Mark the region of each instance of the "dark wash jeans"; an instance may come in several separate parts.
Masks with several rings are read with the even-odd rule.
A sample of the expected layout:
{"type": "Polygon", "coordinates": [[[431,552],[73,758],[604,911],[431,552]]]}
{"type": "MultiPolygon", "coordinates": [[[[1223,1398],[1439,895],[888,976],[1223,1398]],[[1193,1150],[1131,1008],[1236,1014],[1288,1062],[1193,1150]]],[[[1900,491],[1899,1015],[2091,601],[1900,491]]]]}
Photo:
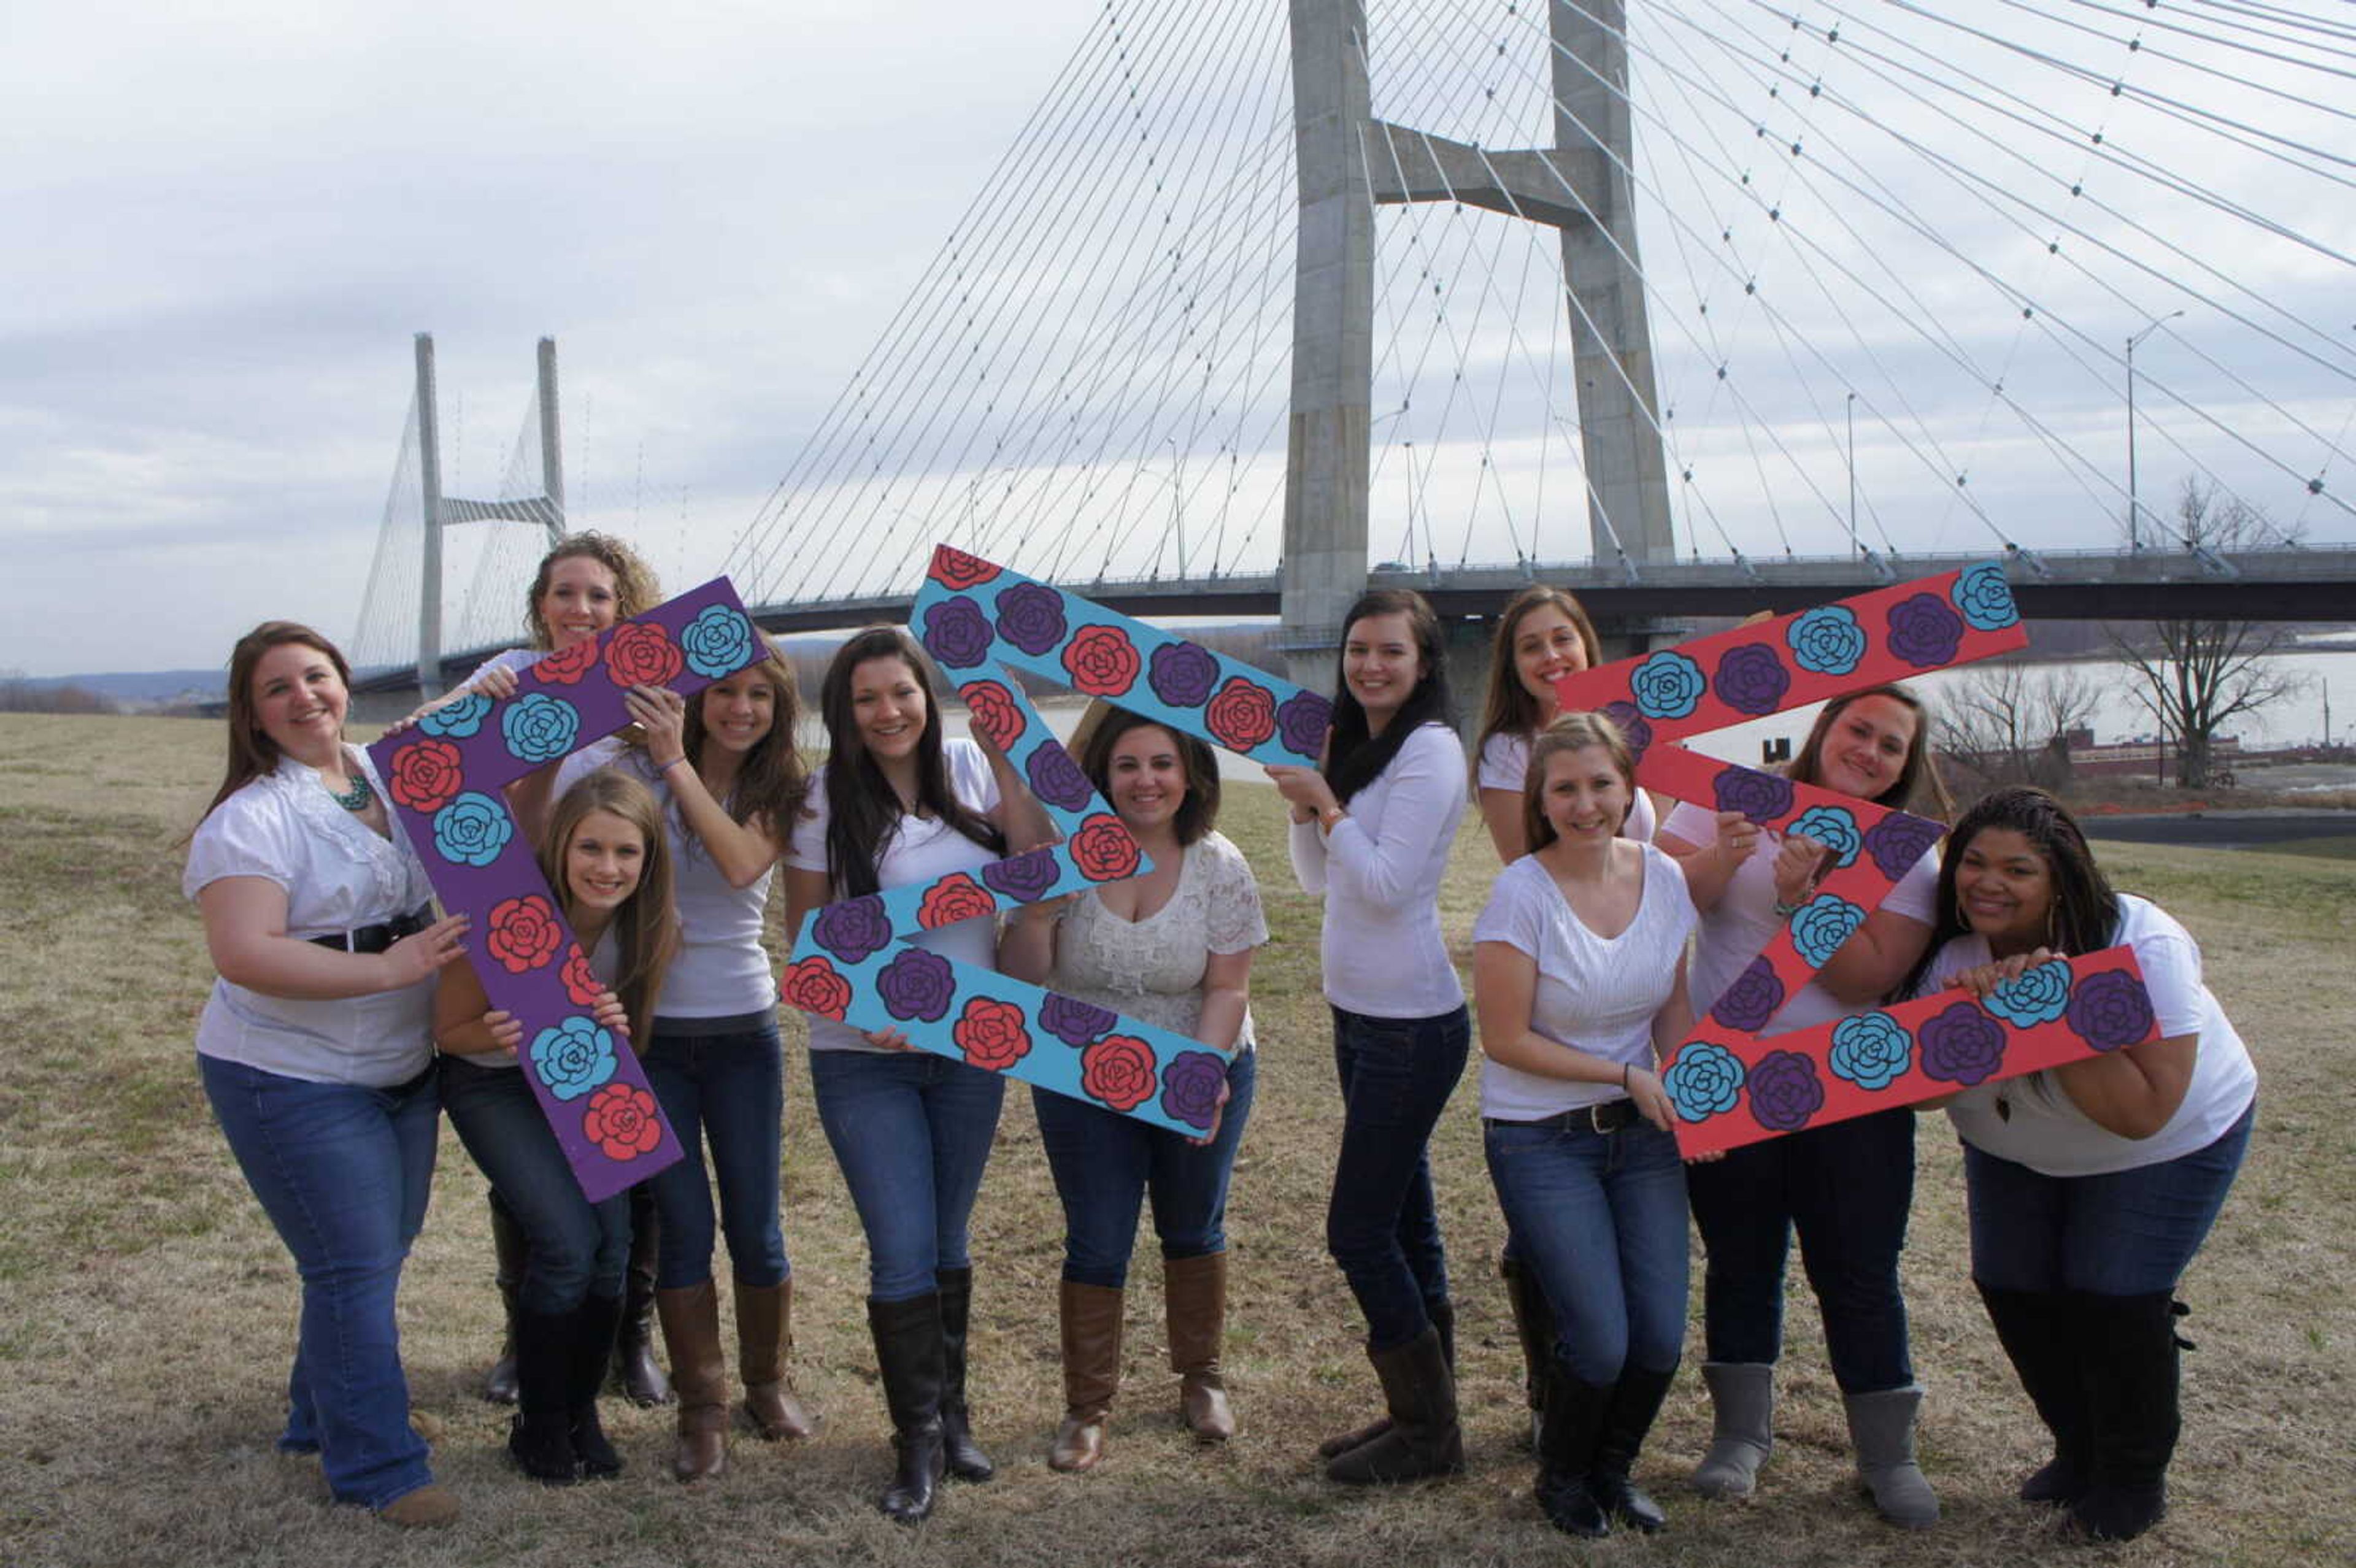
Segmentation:
{"type": "Polygon", "coordinates": [[[1465,1067],[1471,1039],[1470,1013],[1462,1004],[1449,1013],[1424,1019],[1383,1019],[1332,1008],[1336,1067],[1344,1102],[1344,1125],[1327,1217],[1327,1245],[1367,1318],[1369,1350],[1387,1351],[1418,1338],[1430,1323],[1430,1307],[1448,1300],[1447,1272],[1428,1157],[1429,1138],[1465,1067]]]}
{"type": "Polygon", "coordinates": [[[838,1050],[810,1051],[812,1084],[819,1118],[858,1211],[870,1249],[870,1300],[880,1302],[910,1300],[936,1290],[937,1271],[969,1266],[968,1225],[995,1136],[1006,1082],[1001,1075],[923,1051],[879,1052],[838,1050]]]}
{"type": "Polygon", "coordinates": [[[594,1204],[585,1198],[519,1068],[480,1067],[455,1055],[441,1059],[442,1100],[459,1137],[528,1238],[529,1253],[518,1296],[523,1309],[550,1316],[571,1312],[590,1296],[611,1300],[621,1296],[632,1232],[627,1190],[594,1204]]]}
{"type": "Polygon", "coordinates": [[[775,1286],[790,1274],[780,1219],[784,1067],[781,1038],[773,1008],[765,1013],[725,1019],[656,1019],[641,1061],[648,1080],[680,1140],[683,1157],[648,1181],[660,1218],[657,1285],[661,1289],[684,1289],[712,1277],[715,1240],[724,1231],[734,1280],[747,1286],[775,1286]],[[712,1189],[716,1178],[719,1198],[716,1221],[712,1189]]]}

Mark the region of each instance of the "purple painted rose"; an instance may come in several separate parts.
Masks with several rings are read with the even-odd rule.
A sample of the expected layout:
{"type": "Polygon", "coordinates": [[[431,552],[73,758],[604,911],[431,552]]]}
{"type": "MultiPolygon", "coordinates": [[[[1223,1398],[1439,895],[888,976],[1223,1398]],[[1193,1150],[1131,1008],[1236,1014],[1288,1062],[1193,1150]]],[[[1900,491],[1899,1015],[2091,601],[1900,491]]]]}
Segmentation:
{"type": "Polygon", "coordinates": [[[1076,1051],[1108,1035],[1119,1021],[1117,1013],[1055,993],[1048,992],[1038,1012],[1040,1028],[1076,1051]]]}
{"type": "Polygon", "coordinates": [[[984,661],[992,640],[990,624],[980,606],[969,598],[958,597],[932,604],[926,611],[922,644],[944,667],[958,669],[978,666],[984,661]]]}
{"type": "Polygon", "coordinates": [[[1162,701],[1175,709],[1199,708],[1207,700],[1216,683],[1219,671],[1216,658],[1205,648],[1190,643],[1169,643],[1154,649],[1149,660],[1147,677],[1150,688],[1162,701]]]}
{"type": "Polygon", "coordinates": [[[1711,1009],[1710,1018],[1722,1027],[1751,1034],[1765,1025],[1783,1006],[1786,998],[1785,987],[1768,960],[1763,956],[1754,959],[1719,997],[1711,1009]]]}
{"type": "Polygon", "coordinates": [[[1728,650],[1719,659],[1711,688],[1721,701],[1743,713],[1758,717],[1773,713],[1791,686],[1791,674],[1774,650],[1765,644],[1742,644],[1728,650]]]}
{"type": "Polygon", "coordinates": [[[1919,1026],[1916,1032],[1921,1052],[1921,1071],[1928,1077],[1965,1086],[1976,1086],[1998,1073],[2008,1039],[2004,1029],[1975,1002],[1960,999],[1919,1026]]]}
{"type": "Polygon", "coordinates": [[[1791,812],[1795,798],[1793,784],[1783,776],[1730,764],[1712,781],[1717,811],[1740,811],[1755,824],[1765,827],[1791,812]]]}
{"type": "Polygon", "coordinates": [[[1331,703],[1321,695],[1304,690],[1288,699],[1277,710],[1278,735],[1287,752],[1312,762],[1320,753],[1331,723],[1331,703]]]}
{"type": "Polygon", "coordinates": [[[1170,1117],[1208,1134],[1217,1117],[1220,1091],[1226,1079],[1227,1059],[1206,1051],[1185,1051],[1173,1058],[1163,1070],[1161,1107],[1170,1117]]]}
{"type": "Polygon", "coordinates": [[[828,904],[819,911],[812,934],[816,943],[844,963],[858,964],[888,944],[894,938],[879,896],[870,895],[828,904]]]}
{"type": "Polygon", "coordinates": [[[1890,813],[1864,833],[1862,847],[1882,875],[1893,881],[1900,880],[1942,836],[1945,828],[1937,822],[1902,813],[1890,813]]]}
{"type": "Polygon", "coordinates": [[[994,891],[1019,902],[1032,902],[1044,896],[1060,877],[1061,869],[1051,848],[1040,848],[997,861],[980,869],[982,881],[994,891]]]}
{"type": "Polygon", "coordinates": [[[1634,759],[1641,762],[1652,742],[1653,733],[1650,723],[1631,702],[1616,701],[1606,705],[1601,711],[1620,729],[1634,759]]]}
{"type": "Polygon", "coordinates": [[[1037,747],[1024,763],[1028,784],[1042,802],[1068,810],[1077,810],[1087,803],[1093,791],[1089,781],[1064,746],[1051,742],[1037,747]]]}
{"type": "Polygon", "coordinates": [[[1826,1091],[1811,1057],[1792,1051],[1769,1051],[1750,1068],[1746,1083],[1753,1116],[1762,1126],[1774,1132],[1791,1132],[1803,1128],[1826,1102],[1826,1091]]]}
{"type": "Polygon", "coordinates": [[[2105,970],[2082,978],[2072,990],[2065,1015],[2067,1026],[2097,1051],[2107,1051],[2143,1041],[2156,1023],[2147,990],[2133,975],[2124,970],[2105,970]]]}
{"type": "Polygon", "coordinates": [[[1889,650],[1913,667],[1927,669],[1946,666],[1954,660],[1965,631],[1964,622],[1944,597],[1926,592],[1912,595],[1893,605],[1888,613],[1889,650]]]}
{"type": "Polygon", "coordinates": [[[877,991],[887,1011],[895,1019],[937,1022],[948,1012],[956,986],[951,961],[937,954],[910,946],[897,955],[877,974],[877,991]]]}
{"type": "Polygon", "coordinates": [[[1055,591],[1037,583],[1024,582],[1009,586],[999,594],[996,603],[998,633],[1010,644],[1033,656],[1046,655],[1065,638],[1067,630],[1064,597],[1055,591]]]}

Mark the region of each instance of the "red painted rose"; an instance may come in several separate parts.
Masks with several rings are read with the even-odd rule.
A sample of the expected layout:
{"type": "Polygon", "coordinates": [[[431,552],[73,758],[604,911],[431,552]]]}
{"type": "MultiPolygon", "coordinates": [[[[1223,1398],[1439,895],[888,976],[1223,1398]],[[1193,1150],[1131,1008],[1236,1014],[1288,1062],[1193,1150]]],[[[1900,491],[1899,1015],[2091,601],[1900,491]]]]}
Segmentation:
{"type": "Polygon", "coordinates": [[[486,951],[510,973],[520,974],[547,965],[564,944],[564,933],[549,901],[537,894],[504,900],[490,911],[485,942],[486,951]]]}
{"type": "Polygon", "coordinates": [[[999,576],[1002,568],[995,564],[945,545],[936,547],[929,571],[932,579],[953,590],[963,591],[999,576]]]}
{"type": "Polygon", "coordinates": [[[576,685],[597,662],[599,651],[595,639],[590,638],[575,644],[566,649],[547,654],[532,666],[529,676],[538,682],[552,685],[576,685]]]}
{"type": "Polygon", "coordinates": [[[1023,731],[1024,720],[1019,701],[1004,684],[995,681],[985,680],[968,683],[959,688],[960,696],[969,709],[973,727],[1002,753],[1011,750],[1023,731]]]}
{"type": "Polygon", "coordinates": [[[948,876],[926,891],[920,903],[917,923],[925,929],[935,929],[992,912],[995,908],[994,897],[968,873],[958,872],[948,876]]]}
{"type": "Polygon", "coordinates": [[[1115,881],[1135,875],[1142,856],[1135,838],[1115,815],[1101,812],[1086,819],[1071,838],[1070,856],[1085,875],[1095,881],[1115,881]]]}
{"type": "Polygon", "coordinates": [[[664,685],[677,677],[684,666],[684,658],[667,629],[656,623],[634,622],[617,627],[606,647],[604,658],[610,677],[616,686],[664,685]]]}
{"type": "Polygon", "coordinates": [[[401,749],[393,757],[388,790],[394,802],[413,811],[431,814],[452,802],[464,788],[461,753],[456,746],[444,740],[422,738],[401,749]]]}
{"type": "Polygon", "coordinates": [[[592,971],[587,955],[577,944],[569,945],[561,972],[561,977],[569,1000],[576,1007],[589,1008],[595,1006],[606,988],[592,971]]]}
{"type": "Polygon", "coordinates": [[[1277,730],[1274,697],[1268,689],[1242,677],[1231,677],[1211,700],[1205,710],[1205,726],[1225,748],[1240,752],[1247,751],[1269,739],[1277,730]]]}
{"type": "Polygon", "coordinates": [[[1088,696],[1112,698],[1127,693],[1134,684],[1141,668],[1141,660],[1126,632],[1114,626],[1094,625],[1083,627],[1066,646],[1061,661],[1071,677],[1074,689],[1088,696]]]}
{"type": "Polygon", "coordinates": [[[980,997],[969,1000],[952,1029],[952,1038],[970,1065],[995,1072],[1002,1072],[1030,1052],[1032,1042],[1021,1008],[1013,1003],[980,997]]]}
{"type": "Polygon", "coordinates": [[[852,995],[851,986],[826,957],[814,955],[793,964],[787,970],[781,988],[783,998],[790,1005],[801,1010],[838,1021],[843,1020],[852,995]]]}
{"type": "Polygon", "coordinates": [[[1156,1064],[1152,1049],[1140,1039],[1115,1034],[1088,1046],[1082,1051],[1082,1087],[1087,1094],[1116,1110],[1128,1113],[1153,1093],[1156,1087],[1156,1064]]]}
{"type": "Polygon", "coordinates": [[[626,1083],[613,1083],[594,1092],[581,1123],[583,1135],[612,1160],[627,1161],[652,1151],[662,1141],[662,1126],[653,1096],[647,1091],[626,1083]]]}

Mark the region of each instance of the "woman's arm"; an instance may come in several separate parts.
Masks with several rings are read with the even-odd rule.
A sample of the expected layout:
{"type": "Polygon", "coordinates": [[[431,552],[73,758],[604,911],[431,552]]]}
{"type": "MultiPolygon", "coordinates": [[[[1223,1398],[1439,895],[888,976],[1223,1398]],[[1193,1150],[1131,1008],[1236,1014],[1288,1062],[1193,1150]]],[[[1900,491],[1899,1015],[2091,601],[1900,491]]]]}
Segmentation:
{"type": "Polygon", "coordinates": [[[1194,1036],[1201,1042],[1223,1051],[1232,1051],[1236,1047],[1248,1007],[1249,976],[1253,954],[1250,948],[1231,954],[1212,954],[1207,956],[1203,988],[1203,1003],[1194,1036]]]}
{"type": "Polygon", "coordinates": [[[667,784],[690,830],[695,833],[730,886],[742,890],[756,882],[777,862],[785,847],[765,816],[740,825],[712,794],[685,755],[683,731],[686,700],[667,689],[641,686],[631,688],[625,696],[626,706],[647,735],[648,762],[667,784]]]}
{"type": "Polygon", "coordinates": [[[1478,791],[1478,804],[1486,828],[1502,863],[1509,865],[1527,851],[1523,814],[1523,797],[1519,792],[1499,788],[1483,787],[1478,791]]]}
{"type": "Polygon", "coordinates": [[[1014,978],[1043,986],[1052,973],[1060,927],[1057,912],[1066,901],[1058,899],[1009,910],[1001,929],[997,953],[999,971],[1014,978]]]}
{"type": "Polygon", "coordinates": [[[1379,907],[1398,907],[1419,894],[1418,882],[1430,860],[1433,847],[1451,827],[1462,807],[1462,756],[1451,740],[1436,743],[1420,731],[1394,758],[1386,774],[1392,779],[1378,832],[1372,832],[1345,812],[1326,817],[1325,844],[1329,880],[1345,896],[1379,907]]]}
{"type": "Polygon", "coordinates": [[[209,881],[197,895],[211,960],[223,979],[252,991],[292,1000],[347,999],[398,990],[426,978],[464,953],[465,915],[452,915],[397,942],[380,954],[339,952],[286,934],[287,899],[283,887],[264,877],[230,876],[209,881]]]}
{"type": "Polygon", "coordinates": [[[520,1039],[520,1024],[510,1021],[512,1029],[504,1032],[496,1021],[509,1018],[507,1014],[489,1008],[486,991],[471,966],[461,965],[444,970],[436,987],[434,1005],[434,1031],[437,1047],[445,1053],[469,1056],[488,1054],[505,1049],[511,1051],[520,1039]]]}
{"type": "Polygon", "coordinates": [[[997,805],[984,815],[1005,836],[1009,855],[1020,854],[1055,843],[1060,837],[1046,811],[1007,757],[976,727],[973,740],[986,758],[993,775],[999,797],[997,805]]]}
{"type": "Polygon", "coordinates": [[[1655,840],[1658,848],[1677,860],[1685,874],[1688,894],[1697,911],[1707,913],[1712,911],[1721,900],[1734,873],[1754,851],[1760,830],[1740,812],[1722,811],[1716,814],[1717,833],[1709,846],[1699,846],[1664,829],[1655,840]]]}
{"type": "Polygon", "coordinates": [[[1847,1007],[1877,1002],[1903,980],[1928,944],[1932,927],[1923,922],[1884,910],[1876,910],[1819,970],[1815,978],[1824,989],[1847,1007]]]}
{"type": "Polygon", "coordinates": [[[787,865],[785,874],[787,906],[786,924],[789,940],[798,941],[805,920],[811,912],[831,901],[833,897],[831,882],[826,872],[787,865]]]}
{"type": "Polygon", "coordinates": [[[2050,1069],[2055,1082],[2083,1114],[2103,1129],[2123,1138],[2136,1140],[2151,1137],[2166,1127],[2186,1098],[2197,1061],[2198,1036],[2187,1035],[2161,1039],[2050,1069]]]}
{"type": "Polygon", "coordinates": [[[1580,1049],[1551,1040],[1531,1029],[1531,1018],[1537,976],[1537,960],[1508,942],[1477,942],[1474,951],[1474,999],[1483,1055],[1504,1065],[1537,1075],[1574,1082],[1621,1084],[1631,1070],[1580,1049]]]}

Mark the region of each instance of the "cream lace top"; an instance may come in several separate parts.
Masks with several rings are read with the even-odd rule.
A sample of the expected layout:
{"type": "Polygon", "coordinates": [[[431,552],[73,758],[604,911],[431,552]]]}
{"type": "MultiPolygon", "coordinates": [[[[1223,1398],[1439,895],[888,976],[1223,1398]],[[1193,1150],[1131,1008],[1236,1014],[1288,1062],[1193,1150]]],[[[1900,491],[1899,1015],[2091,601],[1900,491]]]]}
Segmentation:
{"type": "MultiPolygon", "coordinates": [[[[1193,1038],[1199,1019],[1208,956],[1238,953],[1265,944],[1269,938],[1255,880],[1243,854],[1228,840],[1214,831],[1185,848],[1176,889],[1162,908],[1134,923],[1108,912],[1093,891],[1066,905],[1055,940],[1055,962],[1048,985],[1055,991],[1193,1038]]],[[[1248,1051],[1255,1045],[1252,1021],[1248,1008],[1235,1048],[1248,1051]]]]}

